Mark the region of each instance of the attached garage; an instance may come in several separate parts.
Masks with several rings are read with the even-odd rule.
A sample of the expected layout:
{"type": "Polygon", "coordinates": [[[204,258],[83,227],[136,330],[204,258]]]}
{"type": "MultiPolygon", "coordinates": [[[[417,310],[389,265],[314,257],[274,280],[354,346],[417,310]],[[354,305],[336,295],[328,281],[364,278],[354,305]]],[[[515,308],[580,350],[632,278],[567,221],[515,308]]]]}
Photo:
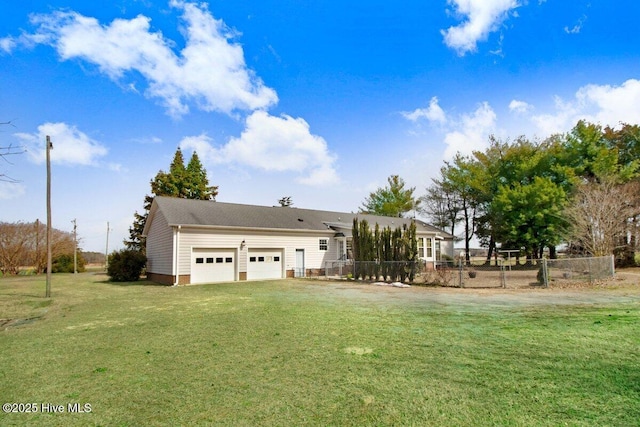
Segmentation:
{"type": "Polygon", "coordinates": [[[264,279],[278,279],[283,278],[283,249],[250,249],[248,252],[247,275],[247,279],[251,280],[264,279]]]}
{"type": "Polygon", "coordinates": [[[205,249],[195,248],[192,250],[191,271],[191,283],[206,283],[236,281],[236,249],[205,249]]]}
{"type": "Polygon", "coordinates": [[[340,212],[324,211],[287,207],[258,206],[157,196],[153,200],[143,233],[146,238],[147,262],[147,279],[170,285],[280,279],[287,277],[301,277],[325,274],[326,266],[338,260],[348,259],[353,252],[349,246],[354,218],[366,219],[373,228],[377,223],[381,228],[416,225],[421,259],[434,264],[441,254],[452,257],[454,237],[419,220],[340,212]],[[427,245],[436,241],[441,243],[440,252],[427,245]]]}

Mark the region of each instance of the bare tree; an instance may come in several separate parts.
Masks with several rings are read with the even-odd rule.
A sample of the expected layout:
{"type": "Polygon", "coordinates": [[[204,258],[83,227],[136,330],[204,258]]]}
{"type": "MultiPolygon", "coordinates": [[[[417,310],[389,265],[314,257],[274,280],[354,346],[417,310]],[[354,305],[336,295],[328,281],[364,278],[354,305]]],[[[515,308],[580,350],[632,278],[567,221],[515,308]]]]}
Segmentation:
{"type": "Polygon", "coordinates": [[[431,224],[443,230],[448,230],[452,235],[455,234],[455,226],[460,221],[461,201],[457,194],[445,183],[441,180],[433,179],[433,184],[426,189],[426,194],[420,198],[421,203],[420,208],[420,212],[427,216],[430,220],[431,224]]]}
{"type": "MultiPolygon", "coordinates": [[[[11,144],[7,145],[0,145],[0,159],[9,164],[11,164],[8,157],[15,155],[21,154],[26,151],[24,147],[20,146],[15,146],[11,144]]],[[[4,173],[0,172],[0,181],[16,183],[18,181],[10,177],[4,173]]],[[[0,126],[5,125],[13,126],[12,121],[6,122],[0,122],[0,126]]]]}
{"type": "MultiPolygon", "coordinates": [[[[37,274],[43,272],[46,266],[46,258],[47,254],[45,245],[46,231],[46,224],[37,221],[33,223],[26,223],[20,222],[14,223],[0,222],[0,273],[5,274],[18,274],[21,268],[32,266],[37,274]]],[[[73,254],[74,248],[73,234],[53,228],[52,233],[52,254],[54,258],[64,254],[73,254]]]]}
{"type": "Polygon", "coordinates": [[[3,275],[10,274],[18,274],[22,261],[28,256],[30,243],[30,231],[27,224],[21,223],[3,223],[0,223],[0,271],[3,275]]]}
{"type": "Polygon", "coordinates": [[[572,203],[565,209],[564,213],[570,225],[567,236],[567,241],[594,256],[602,256],[611,255],[621,248],[620,242],[626,241],[625,236],[630,232],[629,227],[633,223],[631,219],[637,216],[640,210],[640,184],[636,181],[623,184],[618,184],[611,180],[597,181],[593,180],[579,185],[572,203]]]}

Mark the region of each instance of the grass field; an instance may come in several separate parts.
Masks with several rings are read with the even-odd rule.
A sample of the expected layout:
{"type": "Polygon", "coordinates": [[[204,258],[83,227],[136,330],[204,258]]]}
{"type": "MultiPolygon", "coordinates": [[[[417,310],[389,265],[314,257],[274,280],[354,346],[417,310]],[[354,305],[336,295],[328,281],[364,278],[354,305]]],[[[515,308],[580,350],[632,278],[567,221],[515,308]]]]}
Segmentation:
{"type": "Polygon", "coordinates": [[[75,275],[53,275],[52,299],[44,299],[44,277],[2,278],[0,289],[0,403],[36,403],[20,409],[38,409],[37,413],[0,413],[0,425],[129,426],[177,425],[280,426],[300,425],[531,426],[586,425],[640,426],[640,284],[608,289],[488,291],[424,288],[397,289],[364,285],[300,280],[223,284],[171,288],[145,283],[119,285],[107,283],[104,275],[87,273],[75,275]],[[68,404],[78,404],[86,413],[70,413],[68,404]],[[63,405],[64,413],[51,413],[57,405],[63,405]]]}

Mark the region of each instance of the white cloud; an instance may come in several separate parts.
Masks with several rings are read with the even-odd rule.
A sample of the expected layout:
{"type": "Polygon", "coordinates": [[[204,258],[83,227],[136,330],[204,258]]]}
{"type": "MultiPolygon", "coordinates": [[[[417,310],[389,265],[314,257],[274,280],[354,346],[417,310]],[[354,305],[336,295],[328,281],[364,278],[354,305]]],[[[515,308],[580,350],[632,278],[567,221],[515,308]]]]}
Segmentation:
{"type": "MultiPolygon", "coordinates": [[[[277,94],[273,89],[266,87],[253,71],[247,68],[242,47],[232,39],[238,35],[222,21],[214,18],[204,5],[173,0],[171,6],[181,10],[184,24],[185,47],[177,54],[173,51],[174,42],[166,39],[161,33],[150,31],[150,18],[140,15],[132,19],[116,19],[108,25],[101,24],[97,19],[74,12],[60,11],[44,15],[34,15],[31,22],[39,27],[35,34],[21,36],[22,44],[41,43],[53,46],[63,60],[81,59],[98,66],[100,70],[114,80],[119,81],[124,79],[127,73],[137,72],[147,80],[146,96],[158,99],[170,115],[177,117],[188,113],[190,103],[207,112],[214,111],[230,114],[236,110],[253,110],[267,107],[277,102],[277,94]]],[[[0,45],[5,50],[10,50],[16,42],[8,37],[0,45]]]]}
{"type": "Polygon", "coordinates": [[[587,15],[583,15],[578,21],[571,29],[567,26],[564,27],[564,31],[568,34],[579,34],[584,24],[587,19],[587,15]]]}
{"type": "Polygon", "coordinates": [[[420,118],[425,118],[431,122],[436,122],[440,124],[446,123],[447,119],[445,113],[439,105],[438,98],[434,96],[431,99],[428,108],[418,108],[411,112],[402,112],[401,114],[407,119],[413,122],[417,122],[420,118]]]}
{"type": "Polygon", "coordinates": [[[465,20],[460,25],[451,27],[446,30],[441,31],[446,45],[451,48],[456,50],[461,56],[468,52],[472,52],[476,50],[476,46],[478,41],[486,40],[490,32],[495,31],[509,15],[511,11],[520,6],[518,0],[447,0],[448,4],[455,8],[455,13],[465,20]]]}
{"type": "Polygon", "coordinates": [[[421,109],[419,108],[410,113],[402,113],[405,118],[415,123],[424,118],[432,122],[436,122],[441,125],[440,130],[445,132],[443,141],[446,145],[444,152],[445,161],[452,158],[458,153],[470,154],[474,151],[483,150],[488,144],[488,137],[496,131],[497,115],[487,102],[480,104],[476,110],[469,114],[463,114],[456,117],[451,115],[447,116],[438,103],[437,97],[433,97],[428,108],[421,109]]]}
{"type": "Polygon", "coordinates": [[[451,159],[458,153],[465,154],[469,154],[475,151],[482,151],[488,146],[488,136],[495,132],[496,128],[496,121],[497,117],[495,113],[488,103],[484,102],[471,114],[462,115],[460,120],[456,124],[455,128],[446,134],[444,141],[447,145],[444,155],[444,159],[451,159]]]}
{"type": "Polygon", "coordinates": [[[513,99],[510,103],[509,106],[509,110],[512,112],[519,114],[523,114],[528,112],[532,110],[533,107],[529,104],[523,101],[513,99]]]}
{"type": "Polygon", "coordinates": [[[24,143],[27,149],[30,159],[36,163],[41,163],[45,161],[46,157],[46,136],[49,134],[53,148],[50,153],[52,163],[72,165],[76,164],[83,165],[96,165],[96,159],[107,154],[107,149],[100,143],[90,138],[84,133],[80,131],[74,126],[63,123],[45,123],[37,127],[38,132],[33,134],[21,133],[13,134],[24,143]]]}
{"type": "Polygon", "coordinates": [[[13,182],[9,182],[0,180],[0,200],[7,200],[17,198],[25,194],[26,187],[22,184],[13,182]]]}
{"type": "Polygon", "coordinates": [[[7,37],[3,38],[0,38],[0,50],[4,51],[7,53],[11,53],[16,46],[17,44],[16,40],[12,37],[7,37]]]}
{"type": "Polygon", "coordinates": [[[279,172],[292,171],[300,174],[299,182],[310,185],[324,185],[338,182],[338,176],[334,168],[335,156],[329,152],[326,141],[322,137],[311,134],[308,123],[301,118],[295,119],[287,115],[276,117],[262,111],[256,111],[247,118],[246,127],[239,137],[232,138],[222,147],[215,147],[211,138],[205,134],[198,136],[184,138],[179,145],[185,149],[194,149],[207,161],[215,163],[234,163],[268,171],[279,172]]]}
{"type": "Polygon", "coordinates": [[[620,122],[632,124],[640,124],[640,80],[630,79],[619,86],[589,84],[579,88],[573,100],[566,101],[559,97],[555,97],[555,111],[551,113],[532,116],[532,121],[536,124],[540,131],[546,135],[568,131],[581,119],[607,126],[616,127],[620,122]]]}

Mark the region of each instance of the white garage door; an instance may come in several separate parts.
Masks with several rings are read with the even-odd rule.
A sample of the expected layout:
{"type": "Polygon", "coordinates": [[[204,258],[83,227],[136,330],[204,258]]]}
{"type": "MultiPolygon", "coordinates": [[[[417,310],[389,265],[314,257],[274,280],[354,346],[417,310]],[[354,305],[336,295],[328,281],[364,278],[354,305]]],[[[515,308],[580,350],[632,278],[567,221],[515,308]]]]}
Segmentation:
{"type": "Polygon", "coordinates": [[[249,280],[264,279],[275,279],[283,277],[282,266],[282,262],[283,258],[281,249],[254,249],[248,251],[248,260],[247,277],[249,280]]]}
{"type": "Polygon", "coordinates": [[[191,267],[191,283],[206,283],[230,281],[235,281],[235,274],[236,254],[234,249],[193,249],[191,267]]]}

